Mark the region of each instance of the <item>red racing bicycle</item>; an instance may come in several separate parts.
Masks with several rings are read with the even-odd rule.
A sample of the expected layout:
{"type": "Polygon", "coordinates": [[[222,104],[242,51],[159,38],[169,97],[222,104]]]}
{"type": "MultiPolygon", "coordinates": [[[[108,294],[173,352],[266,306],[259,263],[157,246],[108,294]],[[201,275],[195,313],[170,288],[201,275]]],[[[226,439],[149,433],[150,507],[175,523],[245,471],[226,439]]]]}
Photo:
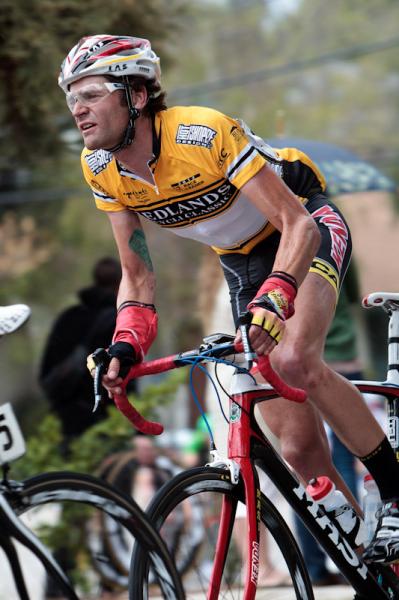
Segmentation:
{"type": "MultiPolygon", "coordinates": [[[[187,470],[173,478],[158,491],[147,510],[151,522],[162,532],[164,527],[183,512],[187,516],[199,506],[203,512],[206,540],[198,550],[195,563],[184,578],[186,598],[216,600],[222,598],[261,599],[262,591],[257,585],[260,560],[260,545],[263,527],[269,532],[280,551],[291,579],[293,598],[300,600],[314,600],[314,593],[300,550],[288,525],[272,502],[261,492],[257,467],[269,477],[291,507],[299,516],[352,587],[357,600],[383,600],[399,598],[399,580],[391,568],[387,566],[365,564],[343,531],[308,494],[306,490],[276,452],[255,419],[254,408],[257,403],[274,400],[280,396],[299,402],[305,401],[305,392],[288,386],[272,371],[267,357],[256,358],[248,345],[248,320],[244,317],[241,327],[243,343],[236,344],[232,336],[218,334],[205,338],[198,349],[136,365],[132,368],[126,380],[190,365],[192,369],[204,363],[228,363],[234,370],[231,387],[228,447],[228,458],[220,458],[215,448],[211,449],[212,461],[204,467],[187,470]],[[243,557],[238,550],[237,537],[243,533],[236,530],[236,512],[239,501],[246,505],[246,553],[243,557]],[[251,371],[254,359],[269,385],[256,383],[251,371]]],[[[389,315],[389,363],[387,380],[383,382],[354,382],[361,391],[382,395],[387,398],[391,443],[399,445],[396,425],[399,421],[399,294],[375,293],[365,299],[364,306],[381,306],[389,315]]],[[[133,600],[138,590],[147,588],[147,597],[158,594],[149,584],[150,568],[148,557],[135,546],[132,557],[128,597],[133,600]]],[[[147,422],[129,403],[125,394],[115,398],[116,405],[138,429],[148,434],[157,435],[164,429],[159,423],[147,422]]]]}

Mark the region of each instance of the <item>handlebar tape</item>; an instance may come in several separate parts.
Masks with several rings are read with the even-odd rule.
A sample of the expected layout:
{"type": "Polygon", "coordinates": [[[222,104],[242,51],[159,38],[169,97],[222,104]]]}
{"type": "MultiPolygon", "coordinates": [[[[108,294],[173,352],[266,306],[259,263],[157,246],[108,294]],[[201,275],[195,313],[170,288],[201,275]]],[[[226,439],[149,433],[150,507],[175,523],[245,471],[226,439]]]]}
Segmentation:
{"type": "Polygon", "coordinates": [[[274,389],[281,396],[291,401],[302,403],[307,399],[307,393],[302,389],[293,387],[284,382],[271,366],[269,356],[261,356],[256,358],[259,371],[261,374],[270,384],[274,389]]]}
{"type": "Polygon", "coordinates": [[[133,424],[136,429],[145,434],[152,435],[159,435],[163,432],[164,428],[160,423],[149,421],[144,418],[130,403],[125,392],[120,395],[114,395],[113,398],[115,404],[119,411],[133,424]]]}
{"type": "MultiPolygon", "coordinates": [[[[301,403],[305,401],[307,397],[306,392],[299,388],[292,387],[283,381],[271,366],[269,356],[261,356],[255,358],[260,373],[270,384],[279,395],[289,400],[301,403]]],[[[120,395],[114,395],[114,402],[117,407],[128,420],[141,432],[150,435],[160,435],[164,430],[163,426],[159,423],[146,420],[130,403],[125,391],[120,395]]],[[[125,382],[137,377],[159,373],[171,370],[181,365],[178,356],[173,355],[167,357],[139,363],[132,366],[127,377],[126,376],[125,382]]],[[[243,352],[242,342],[235,344],[235,350],[239,353],[243,352]]]]}
{"type": "Polygon", "coordinates": [[[162,373],[173,369],[178,366],[177,361],[177,355],[171,355],[171,356],[160,358],[145,362],[141,362],[134,365],[131,368],[128,375],[128,380],[143,376],[162,373]]]}
{"type": "MultiPolygon", "coordinates": [[[[113,399],[116,406],[121,413],[133,424],[136,429],[145,434],[152,435],[159,435],[164,431],[164,427],[159,423],[147,420],[130,404],[125,391],[120,395],[114,395],[113,399]]],[[[150,361],[138,363],[132,366],[125,380],[126,381],[142,376],[161,373],[176,368],[176,355],[174,355],[150,361]]]]}
{"type": "MultiPolygon", "coordinates": [[[[255,359],[260,373],[263,377],[274,389],[280,396],[291,401],[302,403],[307,399],[307,395],[305,391],[299,388],[292,387],[281,379],[281,378],[274,370],[271,365],[269,355],[264,356],[257,356],[255,359]]],[[[241,342],[235,345],[236,350],[240,352],[244,351],[241,342]]]]}

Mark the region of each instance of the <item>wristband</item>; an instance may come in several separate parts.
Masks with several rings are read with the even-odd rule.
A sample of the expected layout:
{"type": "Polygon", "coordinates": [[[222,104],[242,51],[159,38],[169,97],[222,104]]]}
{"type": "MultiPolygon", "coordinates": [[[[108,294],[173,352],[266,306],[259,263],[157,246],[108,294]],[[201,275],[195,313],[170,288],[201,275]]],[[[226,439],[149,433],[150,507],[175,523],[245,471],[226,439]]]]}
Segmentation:
{"type": "Polygon", "coordinates": [[[122,304],[118,311],[114,335],[112,341],[112,345],[120,342],[124,342],[128,344],[133,348],[137,361],[142,361],[146,353],[153,342],[157,334],[157,314],[153,305],[136,306],[139,303],[127,302],[122,304]]]}
{"type": "Polygon", "coordinates": [[[294,277],[284,272],[276,271],[269,275],[258,291],[255,297],[248,305],[248,310],[257,306],[275,313],[283,320],[290,318],[294,313],[294,302],[297,292],[297,284],[294,277]]]}
{"type": "Polygon", "coordinates": [[[125,301],[118,307],[117,312],[118,313],[124,308],[128,306],[134,306],[142,308],[148,308],[156,312],[156,309],[154,304],[143,303],[136,301],[125,301]]]}

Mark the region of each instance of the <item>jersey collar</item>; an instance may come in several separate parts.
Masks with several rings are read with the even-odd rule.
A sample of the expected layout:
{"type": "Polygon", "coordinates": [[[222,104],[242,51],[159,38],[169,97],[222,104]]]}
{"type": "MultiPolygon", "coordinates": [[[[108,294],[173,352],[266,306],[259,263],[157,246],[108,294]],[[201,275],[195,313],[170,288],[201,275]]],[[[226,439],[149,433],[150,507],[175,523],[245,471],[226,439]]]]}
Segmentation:
{"type": "Polygon", "coordinates": [[[156,113],[152,118],[152,136],[153,158],[149,162],[149,166],[153,166],[157,161],[159,157],[161,149],[161,122],[160,113],[156,113]]]}

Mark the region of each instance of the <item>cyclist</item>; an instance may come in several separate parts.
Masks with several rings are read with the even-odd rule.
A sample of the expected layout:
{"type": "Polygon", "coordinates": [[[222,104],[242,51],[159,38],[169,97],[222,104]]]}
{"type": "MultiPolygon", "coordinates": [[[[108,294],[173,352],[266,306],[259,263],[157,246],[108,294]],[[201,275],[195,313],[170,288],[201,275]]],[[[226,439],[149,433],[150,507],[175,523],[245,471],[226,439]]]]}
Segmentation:
{"type": "Polygon", "coordinates": [[[119,392],[123,381],[119,371],[127,363],[142,360],[156,336],[155,277],[140,218],[148,219],[175,233],[212,246],[218,254],[229,286],[234,319],[248,307],[253,314],[249,335],[257,355],[271,354],[272,364],[288,382],[306,389],[311,401],[299,406],[284,400],[264,404],[263,415],[272,431],[280,438],[283,455],[304,482],[321,473],[330,476],[342,490],[345,486],[333,467],[327,442],[322,432],[320,412],[348,448],[361,459],[378,484],[384,503],[375,538],[366,551],[366,559],[391,562],[399,558],[399,511],[395,499],[399,497],[399,467],[387,438],[352,385],[328,368],[322,359],[324,340],[334,313],[337,297],[351,254],[350,232],[342,216],[325,195],[325,180],[307,156],[295,149],[273,150],[241,121],[206,107],[167,107],[160,81],[160,62],[149,41],[126,36],[96,35],[82,38],[64,60],[58,80],[85,144],[81,166],[98,208],[108,213],[120,257],[122,272],[115,332],[109,351],[113,357],[103,382],[110,395],[119,392]]]}

